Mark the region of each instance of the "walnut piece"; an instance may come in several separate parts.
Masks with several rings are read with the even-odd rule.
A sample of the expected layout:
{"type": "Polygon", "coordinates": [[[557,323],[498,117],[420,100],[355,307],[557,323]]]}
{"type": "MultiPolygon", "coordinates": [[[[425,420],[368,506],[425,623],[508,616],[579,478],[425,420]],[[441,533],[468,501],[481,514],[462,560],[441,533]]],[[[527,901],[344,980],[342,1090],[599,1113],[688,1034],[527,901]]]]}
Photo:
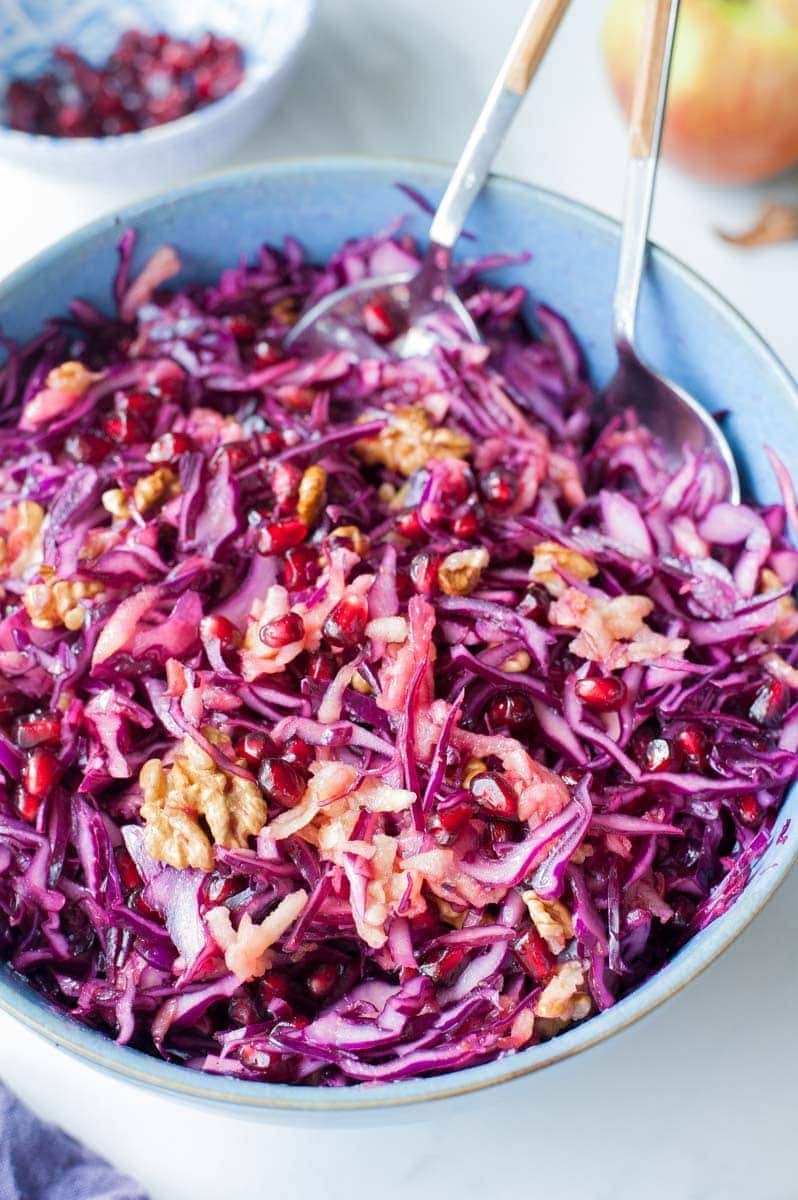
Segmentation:
{"type": "Polygon", "coordinates": [[[360,558],[364,558],[369,548],[370,543],[368,538],[357,526],[351,525],[339,526],[332,530],[328,537],[330,541],[335,540],[348,541],[351,545],[353,550],[360,558]]]}
{"type": "Polygon", "coordinates": [[[290,326],[296,324],[299,317],[300,306],[298,297],[287,296],[271,305],[270,315],[273,319],[283,324],[290,326]]]}
{"type": "Polygon", "coordinates": [[[506,659],[499,665],[499,669],[505,672],[512,673],[521,673],[527,671],[531,664],[531,658],[528,652],[524,649],[520,649],[506,659]]]}
{"type": "Polygon", "coordinates": [[[60,391],[64,391],[76,396],[82,396],[94,382],[102,378],[102,373],[95,373],[90,371],[79,361],[72,360],[64,362],[50,371],[46,380],[46,387],[60,391]]]}
{"type": "Polygon", "coordinates": [[[111,488],[102,493],[101,500],[102,505],[116,520],[123,521],[127,520],[130,516],[130,509],[127,496],[125,492],[122,488],[111,488]]]}
{"type": "Polygon", "coordinates": [[[35,501],[23,500],[4,511],[0,516],[0,576],[20,578],[34,563],[41,561],[42,528],[45,516],[45,509],[35,501]]]}
{"type": "Polygon", "coordinates": [[[399,407],[388,414],[388,423],[374,438],[364,439],[355,444],[355,451],[363,461],[369,464],[381,464],[408,477],[425,465],[429,458],[465,458],[471,452],[471,443],[469,438],[445,427],[433,427],[428,415],[422,407],[399,407]]]}
{"type": "Polygon", "coordinates": [[[555,900],[545,900],[538,896],[535,890],[524,891],[522,896],[534,925],[540,935],[544,938],[553,954],[560,955],[574,935],[571,913],[562,902],[555,900]]]}
{"type": "Polygon", "coordinates": [[[52,577],[28,586],[23,594],[22,602],[34,627],[43,630],[50,630],[61,624],[72,632],[82,628],[87,611],[81,601],[99,594],[104,589],[100,582],[79,580],[67,581],[52,577]]]}
{"type": "Polygon", "coordinates": [[[133,500],[136,510],[142,515],[153,510],[155,506],[159,506],[180,493],[180,485],[176,473],[168,467],[159,467],[154,472],[139,479],[136,483],[133,490],[133,500]]]}
{"type": "Polygon", "coordinates": [[[470,594],[479,584],[482,574],[489,562],[489,553],[485,547],[453,552],[445,557],[440,564],[438,572],[438,582],[441,589],[445,594],[453,596],[470,594]]]}
{"type": "Polygon", "coordinates": [[[472,780],[478,776],[487,772],[487,764],[481,759],[476,757],[472,757],[467,760],[463,769],[462,780],[462,786],[468,788],[472,780]]]}
{"type": "Polygon", "coordinates": [[[530,582],[543,585],[552,596],[561,596],[569,585],[559,572],[558,568],[575,578],[585,580],[589,579],[596,575],[598,569],[594,563],[578,552],[553,542],[548,541],[537,544],[534,548],[534,560],[530,572],[530,582]]]}
{"type": "Polygon", "coordinates": [[[567,961],[556,966],[554,974],[541,993],[535,1006],[535,1016],[549,1020],[554,1020],[566,1024],[587,1017],[593,1005],[587,992],[583,968],[577,961],[567,961]]]}
{"type": "Polygon", "coordinates": [[[245,847],[250,836],[257,834],[266,822],[267,812],[262,793],[254,782],[220,769],[209,755],[190,737],[186,736],[170,767],[157,758],[149,759],[140,770],[139,781],[145,796],[141,811],[146,848],[152,858],[178,868],[192,867],[207,871],[214,868],[213,843],[230,849],[245,847]]]}
{"type": "Polygon", "coordinates": [[[297,515],[308,527],[312,526],[320,514],[324,505],[325,497],[327,474],[323,468],[317,465],[312,465],[305,470],[299,483],[297,503],[297,515]]]}

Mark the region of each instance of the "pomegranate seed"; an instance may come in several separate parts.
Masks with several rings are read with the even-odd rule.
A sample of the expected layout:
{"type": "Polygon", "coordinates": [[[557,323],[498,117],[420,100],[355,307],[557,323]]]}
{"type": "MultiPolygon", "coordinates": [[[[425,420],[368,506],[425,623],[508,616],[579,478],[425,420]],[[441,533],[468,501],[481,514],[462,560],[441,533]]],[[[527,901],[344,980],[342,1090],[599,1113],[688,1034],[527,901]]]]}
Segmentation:
{"type": "Polygon", "coordinates": [[[258,548],[260,552],[265,554],[272,553],[280,554],[304,541],[308,531],[307,525],[298,518],[288,518],[284,520],[274,522],[260,529],[258,533],[258,548]]]}
{"type": "Polygon", "coordinates": [[[33,795],[31,793],[21,790],[19,794],[17,805],[20,814],[24,820],[34,823],[38,814],[42,801],[41,797],[33,795]]]}
{"type": "Polygon", "coordinates": [[[249,466],[255,461],[256,451],[252,441],[241,441],[229,442],[219,447],[214,456],[214,461],[223,455],[227,460],[231,471],[235,473],[249,466]]]}
{"type": "Polygon", "coordinates": [[[635,748],[638,760],[647,772],[669,771],[675,768],[677,764],[677,757],[671,744],[666,737],[658,736],[648,737],[644,735],[636,744],[635,748]]]}
{"type": "Polygon", "coordinates": [[[268,647],[279,649],[304,639],[305,633],[305,628],[302,616],[294,612],[289,612],[264,624],[260,629],[260,640],[268,647]]]}
{"type": "Polygon", "coordinates": [[[523,693],[516,691],[508,691],[494,698],[488,706],[486,716],[491,728],[495,729],[501,727],[516,731],[528,724],[533,714],[532,705],[523,693]]]}
{"type": "Polygon", "coordinates": [[[465,513],[453,519],[451,527],[453,535],[460,540],[469,540],[475,537],[479,530],[479,522],[477,516],[473,511],[470,510],[465,513]]]}
{"type": "Polygon", "coordinates": [[[290,980],[286,974],[277,970],[271,970],[260,982],[258,988],[261,1000],[266,1006],[275,998],[286,999],[290,993],[291,987],[290,980]]]}
{"type": "Polygon", "coordinates": [[[70,435],[65,442],[65,452],[76,462],[92,465],[96,465],[104,460],[112,449],[110,442],[105,438],[99,435],[88,433],[70,435]]]}
{"type": "Polygon", "coordinates": [[[401,536],[412,542],[422,541],[426,536],[424,531],[421,526],[418,514],[414,509],[397,516],[395,523],[396,532],[401,536]]]}
{"type": "Polygon", "coordinates": [[[339,982],[341,977],[341,970],[339,965],[331,963],[323,963],[317,965],[308,972],[306,979],[306,987],[314,999],[321,1000],[327,998],[339,982]]]}
{"type": "Polygon", "coordinates": [[[5,692],[0,695],[0,720],[10,718],[16,716],[25,706],[25,698],[18,693],[14,692],[5,692]]]}
{"type": "Polygon", "coordinates": [[[170,373],[161,375],[151,389],[154,395],[176,403],[181,400],[185,391],[186,379],[185,373],[172,362],[169,367],[161,370],[169,369],[170,373]]]}
{"type": "Polygon", "coordinates": [[[755,826],[759,823],[762,813],[761,807],[754,795],[748,794],[739,798],[737,802],[737,809],[740,820],[745,824],[749,826],[755,826]]]}
{"type": "Polygon", "coordinates": [[[211,614],[202,618],[200,625],[200,633],[202,638],[208,640],[218,640],[223,649],[231,649],[238,645],[240,638],[239,630],[228,618],[221,614],[211,614]]]}
{"type": "Polygon", "coordinates": [[[503,510],[509,507],[516,498],[517,490],[515,481],[509,471],[502,467],[493,467],[480,481],[480,490],[486,501],[495,509],[503,510]]]}
{"type": "Polygon", "coordinates": [[[573,789],[581,782],[585,775],[585,771],[573,766],[568,766],[561,773],[561,778],[568,788],[573,789]]]}
{"type": "Polygon", "coordinates": [[[115,856],[118,873],[121,881],[124,887],[129,890],[139,887],[141,883],[141,879],[133,859],[127,850],[123,847],[118,847],[115,851],[115,856]]]}
{"type": "Polygon", "coordinates": [[[757,692],[749,710],[749,718],[761,725],[770,726],[778,723],[785,713],[789,700],[789,690],[784,683],[776,679],[771,679],[764,683],[757,692]]]}
{"type": "Polygon", "coordinates": [[[603,712],[614,711],[621,707],[627,697],[627,689],[623,680],[614,676],[609,676],[601,678],[585,678],[578,680],[575,686],[575,692],[579,699],[589,707],[603,712]]]}
{"type": "MultiPolygon", "coordinates": [[[[276,1053],[254,1046],[245,1044],[239,1049],[238,1054],[241,1063],[249,1069],[265,1071],[273,1067],[278,1060],[276,1053]]],[[[243,1027],[254,1022],[245,1020],[238,1020],[235,1022],[243,1027]]]]}
{"type": "Polygon", "coordinates": [[[535,929],[529,928],[512,943],[512,948],[516,957],[521,965],[536,983],[542,984],[551,976],[556,962],[544,940],[535,929]]]}
{"type": "Polygon", "coordinates": [[[288,740],[285,746],[283,756],[286,761],[295,762],[308,767],[314,758],[314,749],[298,736],[294,736],[288,740]]]}
{"type": "Polygon", "coordinates": [[[529,586],[519,605],[519,611],[525,618],[535,621],[543,621],[547,619],[550,601],[548,595],[543,588],[536,584],[529,586]]]}
{"type": "Polygon", "coordinates": [[[169,432],[157,439],[151,446],[147,454],[148,460],[153,463],[171,463],[190,450],[193,444],[191,439],[186,434],[169,432]]]}
{"type": "Polygon", "coordinates": [[[132,417],[125,413],[118,413],[107,417],[103,423],[104,432],[114,442],[124,445],[131,445],[143,439],[139,423],[132,417]]]}
{"type": "Polygon", "coordinates": [[[301,800],[307,785],[308,774],[298,763],[289,763],[276,758],[267,758],[262,763],[259,772],[259,783],[267,798],[285,807],[293,807],[301,800]]]}
{"type": "Polygon", "coordinates": [[[130,892],[127,902],[129,908],[149,920],[158,919],[159,915],[155,909],[148,903],[143,894],[143,887],[137,887],[130,892]]]}
{"type": "Polygon", "coordinates": [[[474,816],[474,805],[467,800],[463,799],[453,804],[439,807],[437,814],[438,822],[445,833],[454,835],[459,832],[474,816]]]}
{"type": "Polygon", "coordinates": [[[688,929],[691,925],[695,915],[696,903],[687,896],[680,895],[672,899],[667,899],[673,914],[669,923],[669,928],[680,931],[688,929]]]}
{"type": "MultiPolygon", "coordinates": [[[[233,1025],[242,1027],[256,1022],[258,1017],[253,1000],[248,996],[233,996],[228,1003],[228,1015],[233,1025]]],[[[242,1060],[245,1051],[249,1051],[252,1047],[242,1047],[242,1060]]]]}
{"type": "Polygon", "coordinates": [[[682,728],[674,735],[674,742],[689,766],[702,770],[706,769],[708,764],[710,748],[710,740],[704,731],[696,725],[690,725],[682,728]]]}
{"type": "Polygon", "coordinates": [[[302,472],[296,467],[289,463],[277,462],[271,466],[269,474],[269,481],[277,504],[283,509],[294,506],[302,476],[302,472]]]}
{"type": "MultiPolygon", "coordinates": [[[[284,444],[282,434],[276,430],[258,430],[256,440],[261,456],[266,457],[271,457],[283,448],[284,444]]],[[[246,432],[250,432],[249,425],[264,419],[256,415],[254,415],[243,423],[246,432]]]]}
{"type": "Polygon", "coordinates": [[[475,802],[490,813],[501,818],[517,818],[518,812],[518,802],[516,794],[508,782],[496,772],[490,771],[476,775],[471,781],[469,787],[475,802]]]}
{"type": "Polygon", "coordinates": [[[391,315],[385,306],[373,301],[363,306],[362,315],[366,332],[375,340],[379,342],[389,341],[396,336],[397,328],[391,315]]]}
{"type": "Polygon", "coordinates": [[[118,401],[119,407],[122,412],[136,417],[149,416],[155,407],[156,401],[155,396],[140,392],[131,392],[121,396],[118,401]]]}
{"type": "Polygon", "coordinates": [[[440,557],[428,551],[422,551],[413,558],[410,564],[410,577],[417,593],[426,596],[432,596],[437,588],[440,557]]]}
{"type": "Polygon", "coordinates": [[[27,749],[45,743],[58,744],[60,738],[61,726],[60,717],[31,717],[20,722],[17,731],[17,742],[20,747],[27,749]]]}
{"type": "Polygon", "coordinates": [[[455,972],[461,965],[466,955],[466,948],[444,946],[431,953],[426,962],[421,965],[420,971],[437,983],[451,978],[455,972]]]}
{"type": "Polygon", "coordinates": [[[205,894],[209,902],[218,905],[223,904],[241,889],[233,876],[210,875],[205,884],[205,894]]]}
{"type": "Polygon", "coordinates": [[[56,782],[60,774],[61,768],[58,758],[48,750],[42,749],[36,749],[31,753],[23,772],[23,783],[25,790],[33,796],[43,798],[56,782]]]}
{"type": "Polygon", "coordinates": [[[247,760],[251,765],[258,766],[265,756],[276,753],[276,748],[271,739],[265,733],[256,731],[248,731],[237,739],[234,745],[236,755],[247,760]]]}
{"type": "Polygon", "coordinates": [[[335,646],[352,647],[360,644],[363,640],[368,617],[368,608],[366,599],[361,596],[345,596],[335,607],[325,621],[322,631],[323,637],[335,646]]]}
{"type": "Polygon", "coordinates": [[[164,34],[146,35],[134,30],[123,33],[113,51],[96,67],[68,46],[57,46],[41,74],[29,79],[12,79],[6,98],[8,122],[14,129],[57,137],[104,137],[141,130],[187,114],[222,97],[239,85],[243,76],[242,50],[236,42],[208,33],[193,43],[174,39],[164,34]]]}
{"type": "Polygon", "coordinates": [[[254,339],[257,330],[254,322],[248,317],[243,315],[235,314],[225,318],[225,325],[229,331],[236,340],[244,341],[254,339]]]}
{"type": "Polygon", "coordinates": [[[329,655],[321,654],[316,654],[311,659],[308,666],[308,678],[321,682],[327,682],[331,681],[335,673],[335,667],[333,661],[329,655]]]}
{"type": "Polygon", "coordinates": [[[490,822],[489,831],[490,840],[493,846],[502,845],[514,841],[514,827],[507,822],[502,820],[495,820],[490,822]]]}
{"type": "Polygon", "coordinates": [[[289,549],[285,554],[284,565],[284,581],[286,588],[292,591],[310,587],[318,577],[320,570],[317,553],[312,547],[305,545],[299,545],[289,549]]]}
{"type": "Polygon", "coordinates": [[[278,362],[282,357],[280,350],[269,342],[265,340],[261,340],[255,344],[253,351],[255,362],[258,367],[264,368],[278,362]]]}
{"type": "Polygon", "coordinates": [[[279,401],[283,406],[293,412],[306,413],[310,412],[315,398],[315,392],[309,388],[305,388],[294,385],[284,385],[276,388],[276,394],[279,401]]]}
{"type": "Polygon", "coordinates": [[[421,502],[418,508],[418,516],[420,525],[428,527],[444,527],[446,522],[446,515],[443,508],[436,500],[429,499],[421,502]]]}

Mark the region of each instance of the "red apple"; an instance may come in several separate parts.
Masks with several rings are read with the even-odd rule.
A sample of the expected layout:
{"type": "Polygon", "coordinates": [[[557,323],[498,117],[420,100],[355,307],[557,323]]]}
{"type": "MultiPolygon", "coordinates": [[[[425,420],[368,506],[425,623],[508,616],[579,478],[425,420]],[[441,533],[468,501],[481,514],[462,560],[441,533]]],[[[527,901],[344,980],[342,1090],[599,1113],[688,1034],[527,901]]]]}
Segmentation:
{"type": "MultiPolygon", "coordinates": [[[[669,90],[663,151],[691,172],[724,181],[749,181],[765,178],[798,162],[798,0],[682,0],[669,90]]],[[[648,0],[610,0],[603,31],[604,53],[616,95],[628,115],[630,106],[640,37],[648,0]]]]}

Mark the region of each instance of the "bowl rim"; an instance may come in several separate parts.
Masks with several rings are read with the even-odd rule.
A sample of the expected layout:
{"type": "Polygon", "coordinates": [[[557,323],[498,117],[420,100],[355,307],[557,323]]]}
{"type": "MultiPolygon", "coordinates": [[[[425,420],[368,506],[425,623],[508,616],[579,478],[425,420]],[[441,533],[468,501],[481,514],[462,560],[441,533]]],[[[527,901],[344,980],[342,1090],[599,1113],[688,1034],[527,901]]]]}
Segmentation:
{"type": "MultiPolygon", "coordinates": [[[[114,1042],[105,1033],[85,1026],[51,1007],[10,967],[0,963],[0,1008],[51,1043],[87,1063],[127,1081],[144,1085],[163,1095],[197,1101],[216,1108],[235,1107],[243,1115],[267,1117],[269,1113],[344,1114],[394,1108],[467,1095],[517,1079],[560,1062],[618,1034],[674,996],[711,965],[751,924],[787,877],[798,856],[798,823],[788,819],[777,840],[794,843],[758,886],[759,896],[741,904],[751,883],[730,909],[707,929],[703,957],[695,965],[677,957],[643,986],[608,1009],[546,1043],[464,1070],[385,1084],[362,1084],[340,1089],[307,1088],[297,1085],[260,1083],[195,1071],[114,1042]],[[22,980],[27,990],[17,996],[8,986],[9,977],[22,980]]],[[[281,158],[246,168],[213,172],[183,187],[167,189],[106,214],[52,243],[0,281],[0,304],[42,269],[93,237],[118,231],[122,223],[145,219],[149,213],[219,188],[255,185],[270,177],[347,171],[368,175],[377,170],[400,178],[420,172],[434,175],[443,189],[453,167],[435,159],[349,154],[281,158]]],[[[651,259],[688,285],[765,358],[792,399],[798,416],[798,384],[761,334],[715,287],[671,253],[652,242],[651,259]]],[[[536,201],[593,231],[617,237],[620,222],[591,206],[510,174],[492,174],[488,187],[536,201]]]]}
{"type": "Polygon", "coordinates": [[[315,12],[317,0],[291,0],[291,12],[298,14],[291,38],[282,43],[278,56],[272,61],[248,59],[248,46],[242,45],[244,56],[244,72],[241,82],[230,92],[209,104],[160,125],[113,135],[70,138],[53,135],[30,133],[12,128],[0,120],[0,137],[7,145],[39,155],[52,153],[67,156],[99,152],[120,153],[133,146],[158,148],[204,127],[210,119],[219,120],[235,107],[256,96],[263,87],[275,79],[299,50],[308,35],[315,12]]]}

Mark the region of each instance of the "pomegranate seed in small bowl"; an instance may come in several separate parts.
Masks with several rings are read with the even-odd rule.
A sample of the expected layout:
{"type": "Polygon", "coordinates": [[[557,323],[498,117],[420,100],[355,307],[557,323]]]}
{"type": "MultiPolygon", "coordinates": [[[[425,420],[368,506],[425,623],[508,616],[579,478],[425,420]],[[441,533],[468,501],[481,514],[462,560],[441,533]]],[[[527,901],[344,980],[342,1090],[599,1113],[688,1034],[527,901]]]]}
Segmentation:
{"type": "MultiPolygon", "coordinates": [[[[2,91],[4,122],[0,135],[1,157],[54,175],[99,184],[113,179],[115,185],[140,186],[143,179],[157,179],[160,185],[204,171],[232,153],[258,129],[279,100],[313,16],[312,0],[289,0],[288,4],[219,5],[211,0],[194,0],[190,12],[190,26],[213,31],[183,36],[174,26],[152,33],[130,26],[132,8],[99,0],[87,0],[79,5],[60,4],[56,11],[30,0],[18,0],[5,14],[0,62],[5,82],[2,91]],[[88,43],[90,58],[77,51],[88,43]]],[[[177,21],[178,7],[171,3],[155,7],[156,19],[177,21]]]]}

